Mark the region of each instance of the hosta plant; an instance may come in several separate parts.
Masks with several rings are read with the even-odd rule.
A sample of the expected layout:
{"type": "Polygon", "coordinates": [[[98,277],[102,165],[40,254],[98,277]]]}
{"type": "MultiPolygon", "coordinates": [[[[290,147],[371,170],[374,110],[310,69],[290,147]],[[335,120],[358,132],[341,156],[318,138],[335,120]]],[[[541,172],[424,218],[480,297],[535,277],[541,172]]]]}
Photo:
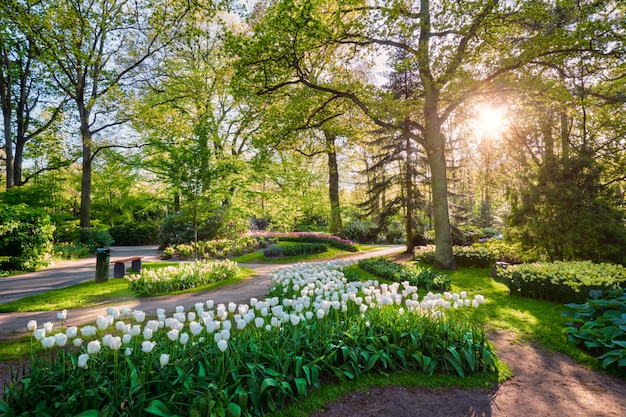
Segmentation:
{"type": "Polygon", "coordinates": [[[626,290],[622,289],[607,291],[591,291],[590,298],[583,304],[567,304],[570,310],[563,314],[571,318],[565,330],[569,342],[582,347],[600,360],[604,368],[611,367],[626,367],[626,290]]]}

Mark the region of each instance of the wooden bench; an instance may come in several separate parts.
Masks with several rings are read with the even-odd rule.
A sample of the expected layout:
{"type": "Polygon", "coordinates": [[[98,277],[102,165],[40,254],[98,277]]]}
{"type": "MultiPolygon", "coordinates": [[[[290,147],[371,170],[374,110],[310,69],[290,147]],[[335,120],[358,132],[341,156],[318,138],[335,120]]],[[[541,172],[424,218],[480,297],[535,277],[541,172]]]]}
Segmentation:
{"type": "Polygon", "coordinates": [[[119,278],[124,277],[125,273],[125,263],[132,262],[131,266],[133,271],[140,272],[142,264],[141,259],[144,257],[127,257],[129,258],[117,259],[110,262],[114,264],[114,278],[119,278]]]}

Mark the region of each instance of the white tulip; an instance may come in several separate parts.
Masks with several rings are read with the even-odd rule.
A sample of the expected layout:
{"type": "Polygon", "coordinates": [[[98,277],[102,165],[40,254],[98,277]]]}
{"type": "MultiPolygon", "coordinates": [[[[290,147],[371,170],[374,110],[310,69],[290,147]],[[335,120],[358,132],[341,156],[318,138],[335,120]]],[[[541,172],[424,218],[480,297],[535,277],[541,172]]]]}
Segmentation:
{"type": "Polygon", "coordinates": [[[45,336],[46,332],[44,328],[40,328],[42,329],[36,329],[33,334],[34,338],[39,341],[42,340],[45,336]]]}
{"type": "Polygon", "coordinates": [[[142,351],[145,353],[149,353],[152,351],[156,344],[155,342],[145,341],[143,341],[141,347],[142,345],[142,351]]]}
{"type": "Polygon", "coordinates": [[[111,338],[109,346],[112,350],[116,351],[120,349],[122,344],[122,342],[121,337],[117,336],[115,336],[111,338]]]}
{"type": "Polygon", "coordinates": [[[27,325],[27,329],[30,331],[35,331],[37,328],[37,322],[34,320],[30,320],[27,325]]]}
{"type": "Polygon", "coordinates": [[[87,348],[88,353],[91,354],[97,354],[101,349],[101,344],[99,341],[95,340],[88,343],[87,348]]]}
{"type": "Polygon", "coordinates": [[[68,338],[66,334],[64,333],[59,333],[55,335],[55,339],[56,345],[60,347],[64,347],[66,345],[68,338]]]}
{"type": "Polygon", "coordinates": [[[160,359],[159,359],[161,367],[162,367],[166,366],[169,362],[170,356],[169,354],[161,354],[160,359]]]}
{"type": "Polygon", "coordinates": [[[228,342],[225,340],[221,340],[217,342],[217,345],[219,349],[221,352],[225,352],[228,347],[228,342]]]}
{"type": "Polygon", "coordinates": [[[56,343],[56,339],[54,336],[50,336],[48,337],[44,337],[42,340],[42,345],[43,347],[48,349],[54,347],[56,343]]]}
{"type": "Polygon", "coordinates": [[[62,310],[62,311],[57,313],[57,319],[61,320],[65,320],[67,316],[67,310],[62,310]]]}
{"type": "Polygon", "coordinates": [[[82,353],[84,354],[79,355],[78,357],[77,366],[81,368],[86,369],[87,367],[87,363],[90,355],[82,353]]]}
{"type": "Polygon", "coordinates": [[[53,329],[53,323],[51,322],[46,322],[45,324],[44,322],[43,328],[44,328],[46,333],[51,333],[53,329]]]}
{"type": "Polygon", "coordinates": [[[76,326],[71,326],[66,329],[66,334],[68,338],[74,338],[77,336],[77,332],[78,330],[76,326]]]}

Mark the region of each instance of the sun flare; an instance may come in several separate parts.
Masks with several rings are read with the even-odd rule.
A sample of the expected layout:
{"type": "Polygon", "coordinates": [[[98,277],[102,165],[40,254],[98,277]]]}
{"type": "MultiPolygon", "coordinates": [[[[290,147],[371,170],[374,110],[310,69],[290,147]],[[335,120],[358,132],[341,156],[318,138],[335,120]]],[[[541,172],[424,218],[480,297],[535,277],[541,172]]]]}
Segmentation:
{"type": "Polygon", "coordinates": [[[477,134],[482,137],[496,137],[501,135],[503,131],[507,129],[509,123],[506,108],[502,107],[496,107],[489,105],[478,105],[476,109],[475,129],[477,134]]]}

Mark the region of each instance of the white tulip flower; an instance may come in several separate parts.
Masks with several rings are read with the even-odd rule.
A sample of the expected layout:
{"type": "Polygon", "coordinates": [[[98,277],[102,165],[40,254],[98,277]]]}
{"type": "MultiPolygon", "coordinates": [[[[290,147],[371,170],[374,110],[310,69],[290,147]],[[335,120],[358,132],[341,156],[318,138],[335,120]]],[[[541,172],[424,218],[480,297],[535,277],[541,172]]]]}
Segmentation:
{"type": "Polygon", "coordinates": [[[87,368],[87,364],[89,357],[89,355],[84,353],[78,356],[77,366],[81,368],[85,369],[87,368]]]}
{"type": "Polygon", "coordinates": [[[182,345],[186,345],[188,342],[189,338],[189,334],[185,332],[184,332],[180,334],[180,336],[179,340],[182,345]]]}
{"type": "Polygon", "coordinates": [[[167,337],[170,339],[168,340],[174,341],[178,340],[179,336],[179,332],[177,329],[173,329],[167,332],[167,337]]]}
{"type": "Polygon", "coordinates": [[[43,328],[44,328],[46,333],[51,333],[53,329],[53,323],[51,322],[46,322],[45,324],[44,322],[43,328]]]}
{"type": "Polygon", "coordinates": [[[60,347],[64,347],[66,345],[68,338],[66,334],[64,333],[59,333],[55,335],[55,339],[56,345],[60,347]]]}
{"type": "Polygon", "coordinates": [[[159,359],[161,367],[162,367],[166,366],[169,362],[170,356],[169,354],[161,354],[160,359],[159,359]]]}
{"type": "Polygon", "coordinates": [[[66,333],[67,337],[72,339],[76,337],[77,335],[78,330],[76,326],[71,326],[66,329],[66,333]]]}
{"type": "Polygon", "coordinates": [[[145,319],[145,312],[138,310],[134,310],[133,313],[134,320],[139,323],[143,322],[145,319]]]}
{"type": "Polygon", "coordinates": [[[124,355],[127,356],[127,357],[132,355],[132,349],[131,347],[127,347],[125,350],[124,355]]]}
{"type": "Polygon", "coordinates": [[[39,341],[42,340],[45,336],[46,332],[44,328],[40,328],[42,329],[36,329],[33,334],[34,338],[39,341]]]}
{"type": "Polygon", "coordinates": [[[32,332],[34,332],[37,328],[37,322],[34,320],[30,320],[27,325],[27,329],[32,332]]]}
{"type": "Polygon", "coordinates": [[[115,336],[111,338],[109,345],[110,348],[115,351],[119,350],[121,348],[122,342],[121,337],[117,336],[115,336]]]}
{"type": "Polygon", "coordinates": [[[105,316],[99,315],[96,320],[96,325],[99,331],[100,330],[105,330],[108,326],[109,325],[108,320],[105,316]]]}
{"type": "Polygon", "coordinates": [[[91,354],[97,354],[101,349],[101,344],[99,341],[95,340],[88,343],[87,348],[88,353],[91,354]]]}
{"type": "Polygon", "coordinates": [[[217,342],[217,345],[219,349],[221,352],[225,352],[228,347],[228,342],[225,340],[221,340],[217,342]]]}
{"type": "Polygon", "coordinates": [[[42,340],[42,347],[48,349],[54,347],[56,343],[56,338],[53,336],[47,336],[49,337],[44,337],[42,340]]]}
{"type": "Polygon", "coordinates": [[[67,316],[67,310],[62,310],[62,311],[57,313],[57,319],[61,320],[65,320],[67,316]]]}
{"type": "Polygon", "coordinates": [[[82,346],[83,342],[84,341],[80,338],[75,338],[77,339],[74,339],[73,343],[75,347],[79,347],[82,346]]]}
{"type": "Polygon", "coordinates": [[[129,333],[127,333],[122,336],[122,341],[124,344],[128,344],[130,343],[132,339],[132,335],[129,333]]]}
{"type": "Polygon", "coordinates": [[[155,342],[147,341],[143,341],[141,347],[142,345],[142,351],[145,353],[149,353],[152,351],[156,344],[155,342]]]}

